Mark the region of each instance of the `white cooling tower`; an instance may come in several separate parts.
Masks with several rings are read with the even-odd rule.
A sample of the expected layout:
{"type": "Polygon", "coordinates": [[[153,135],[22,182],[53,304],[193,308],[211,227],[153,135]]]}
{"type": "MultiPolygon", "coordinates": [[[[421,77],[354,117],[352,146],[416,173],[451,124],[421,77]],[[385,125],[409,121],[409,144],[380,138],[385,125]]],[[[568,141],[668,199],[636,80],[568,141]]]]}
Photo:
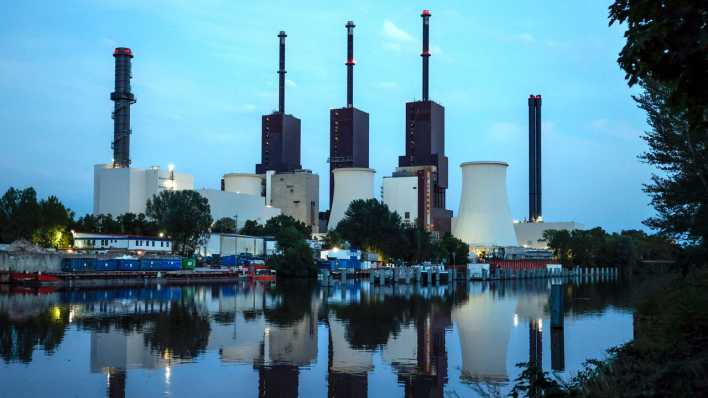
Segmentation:
{"type": "Polygon", "coordinates": [[[257,196],[262,196],[262,185],[263,177],[256,174],[242,173],[231,173],[223,175],[224,183],[224,191],[257,196]]]}
{"type": "Polygon", "coordinates": [[[333,170],[334,178],[334,191],[332,204],[328,226],[329,231],[335,229],[337,225],[344,217],[350,203],[355,200],[360,199],[370,199],[374,198],[374,180],[375,170],[367,168],[340,168],[333,170]]]}
{"type": "Polygon", "coordinates": [[[517,246],[517,242],[507,195],[506,175],[508,164],[504,162],[490,161],[479,161],[462,163],[462,191],[458,215],[453,224],[452,235],[473,246],[481,247],[502,246],[517,246]]]}

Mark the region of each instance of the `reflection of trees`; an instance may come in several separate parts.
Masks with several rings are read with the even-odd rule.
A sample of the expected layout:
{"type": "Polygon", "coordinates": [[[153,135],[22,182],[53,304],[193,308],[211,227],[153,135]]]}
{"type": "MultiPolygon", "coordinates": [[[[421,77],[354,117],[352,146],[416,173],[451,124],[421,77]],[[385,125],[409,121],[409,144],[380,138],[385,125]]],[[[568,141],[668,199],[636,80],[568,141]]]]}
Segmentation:
{"type": "Polygon", "coordinates": [[[39,313],[39,315],[19,320],[11,320],[8,314],[0,313],[0,355],[6,362],[17,360],[27,363],[31,362],[34,349],[39,346],[49,354],[53,354],[62,342],[68,322],[68,312],[65,308],[53,307],[39,313]]]}
{"type": "Polygon", "coordinates": [[[204,351],[207,345],[209,336],[211,330],[208,315],[199,313],[196,306],[193,302],[178,301],[173,303],[168,312],[158,314],[155,318],[153,326],[144,332],[144,341],[150,345],[152,349],[161,353],[170,352],[173,357],[187,359],[194,358],[204,351]]]}
{"type": "Polygon", "coordinates": [[[336,305],[330,304],[337,318],[345,322],[347,326],[346,338],[354,349],[375,349],[386,344],[390,335],[398,333],[401,329],[401,325],[423,319],[430,313],[433,306],[449,314],[454,300],[452,296],[448,297],[437,297],[430,299],[415,295],[411,297],[389,296],[382,301],[357,303],[344,305],[336,305]]]}
{"type": "Polygon", "coordinates": [[[263,312],[266,320],[273,325],[284,326],[290,325],[303,319],[306,314],[310,314],[312,310],[313,295],[317,285],[308,280],[293,280],[289,281],[279,282],[276,288],[268,293],[280,299],[278,304],[271,308],[264,308],[263,312]]]}

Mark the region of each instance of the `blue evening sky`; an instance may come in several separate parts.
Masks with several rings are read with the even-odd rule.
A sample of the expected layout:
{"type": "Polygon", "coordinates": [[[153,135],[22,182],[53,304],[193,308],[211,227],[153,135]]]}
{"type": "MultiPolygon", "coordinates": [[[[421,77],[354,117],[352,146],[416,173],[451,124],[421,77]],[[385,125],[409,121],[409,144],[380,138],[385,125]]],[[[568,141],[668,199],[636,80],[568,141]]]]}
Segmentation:
{"type": "Polygon", "coordinates": [[[646,127],[644,114],[636,107],[615,59],[624,42],[622,27],[607,27],[607,1],[345,1],[111,1],[5,1],[0,32],[0,188],[35,186],[40,196],[55,194],[80,215],[92,210],[92,165],[111,161],[113,64],[112,49],[122,45],[133,49],[133,90],[139,102],[133,106],[131,156],[134,167],[175,164],[178,171],[194,174],[196,187],[218,188],[221,175],[228,172],[252,172],[260,157],[260,116],[277,107],[277,31],[288,32],[286,111],[302,119],[302,166],[320,174],[321,208],[327,207],[329,109],[345,105],[346,20],[355,20],[355,106],[370,113],[370,165],[377,170],[376,192],[384,175],[390,175],[404,149],[404,102],[420,98],[420,65],[421,9],[431,9],[431,97],[446,108],[446,150],[450,165],[449,209],[458,212],[461,161],[502,160],[510,163],[508,185],[513,216],[521,220],[528,212],[527,96],[532,93],[543,94],[543,211],[545,220],[576,220],[588,226],[600,225],[612,231],[641,227],[641,220],[653,214],[641,184],[648,181],[651,169],[635,158],[646,148],[639,136],[646,127]]]}

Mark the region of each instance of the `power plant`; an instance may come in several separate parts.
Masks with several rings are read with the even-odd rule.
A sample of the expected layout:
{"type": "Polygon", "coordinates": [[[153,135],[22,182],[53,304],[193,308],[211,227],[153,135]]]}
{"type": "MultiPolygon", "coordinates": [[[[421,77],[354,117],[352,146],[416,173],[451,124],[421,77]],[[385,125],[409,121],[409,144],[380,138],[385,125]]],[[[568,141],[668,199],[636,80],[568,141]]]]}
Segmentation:
{"type": "Polygon", "coordinates": [[[262,116],[261,163],[256,165],[256,174],[264,174],[269,170],[280,172],[289,172],[300,169],[301,131],[300,119],[285,113],[285,39],[287,35],[283,30],[278,33],[279,43],[279,68],[278,72],[279,78],[279,99],[278,110],[271,114],[262,116]]]}
{"type": "Polygon", "coordinates": [[[406,103],[405,132],[405,155],[399,156],[398,167],[391,177],[384,177],[383,190],[384,202],[392,209],[403,215],[415,206],[415,220],[410,216],[407,220],[414,221],[421,227],[440,237],[451,230],[451,212],[446,209],[446,191],[448,183],[448,160],[445,154],[444,107],[429,99],[429,23],[431,15],[430,10],[424,10],[421,14],[423,25],[422,68],[422,100],[406,103]],[[415,185],[406,198],[401,198],[400,192],[405,191],[405,186],[415,185]],[[414,200],[417,205],[413,206],[414,200]]]}
{"type": "MultiPolygon", "coordinates": [[[[461,163],[462,189],[457,217],[446,206],[446,191],[448,187],[448,159],[445,153],[445,107],[430,99],[429,71],[430,53],[430,10],[423,10],[420,16],[422,20],[422,81],[421,100],[405,103],[404,138],[405,154],[398,157],[398,164],[392,175],[383,178],[381,200],[393,211],[397,212],[404,223],[422,228],[438,238],[450,233],[474,247],[501,247],[520,246],[544,249],[543,232],[548,229],[573,229],[582,227],[573,222],[544,222],[542,214],[541,123],[541,95],[530,95],[528,99],[529,133],[528,151],[529,155],[529,217],[523,222],[512,222],[508,199],[506,175],[508,163],[499,161],[478,161],[461,163]]],[[[319,176],[301,166],[301,120],[285,111],[285,47],[286,33],[278,32],[278,109],[261,117],[261,162],[255,165],[255,173],[230,172],[222,175],[219,189],[202,189],[197,192],[209,200],[213,219],[233,218],[239,228],[249,219],[264,223],[270,218],[284,213],[310,226],[315,234],[319,232],[319,176]]],[[[133,50],[120,46],[112,53],[115,60],[115,87],[109,98],[114,102],[113,120],[112,162],[94,166],[94,214],[142,213],[149,198],[165,190],[194,190],[194,178],[190,175],[176,172],[171,164],[166,170],[156,166],[142,169],[132,167],[130,152],[131,125],[130,120],[131,106],[137,102],[131,88],[133,50]]],[[[346,77],[346,102],[343,107],[330,109],[329,188],[329,218],[323,228],[334,229],[343,218],[352,200],[374,198],[374,170],[369,167],[369,114],[354,106],[354,21],[348,21],[345,26],[347,32],[346,77]]]]}
{"type": "Polygon", "coordinates": [[[353,68],[355,64],[353,49],[353,30],[355,25],[351,20],[346,23],[347,33],[347,59],[345,63],[347,70],[347,99],[345,108],[330,109],[330,152],[328,161],[330,166],[330,177],[329,208],[332,209],[335,190],[334,170],[340,168],[369,168],[369,114],[354,107],[353,102],[353,68]]]}

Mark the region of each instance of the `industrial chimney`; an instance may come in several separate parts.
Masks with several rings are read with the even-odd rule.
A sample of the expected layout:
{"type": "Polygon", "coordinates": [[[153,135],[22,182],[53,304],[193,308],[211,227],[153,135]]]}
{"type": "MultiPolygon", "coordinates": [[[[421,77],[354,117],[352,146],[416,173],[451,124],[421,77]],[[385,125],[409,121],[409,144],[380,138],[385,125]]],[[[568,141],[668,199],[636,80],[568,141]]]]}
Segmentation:
{"type": "Polygon", "coordinates": [[[356,25],[352,21],[348,21],[345,26],[347,29],[347,59],[346,63],[347,69],[347,108],[353,108],[353,67],[355,63],[353,53],[353,29],[356,25]]]}
{"type": "Polygon", "coordinates": [[[431,15],[430,10],[423,10],[421,14],[423,21],[423,47],[421,55],[422,59],[422,101],[429,101],[429,59],[430,55],[429,48],[429,19],[431,15]]]}
{"type": "Polygon", "coordinates": [[[541,145],[542,141],[541,128],[541,106],[542,102],[541,95],[530,95],[528,100],[529,110],[529,222],[538,222],[542,221],[542,189],[541,178],[542,174],[541,163],[541,145]]]}
{"type": "Polygon", "coordinates": [[[287,36],[284,31],[280,31],[278,35],[279,39],[279,68],[278,72],[279,76],[279,113],[284,114],[285,112],[284,108],[285,104],[285,76],[286,72],[285,67],[285,39],[287,36]]]}
{"type": "Polygon", "coordinates": [[[131,133],[130,122],[130,106],[137,101],[131,91],[130,80],[132,78],[131,71],[131,60],[133,56],[131,49],[120,47],[115,49],[113,56],[115,59],[115,91],[111,93],[110,98],[114,103],[114,112],[111,114],[114,121],[114,136],[112,144],[113,154],[113,167],[119,167],[124,168],[130,166],[130,137],[131,133]]]}

